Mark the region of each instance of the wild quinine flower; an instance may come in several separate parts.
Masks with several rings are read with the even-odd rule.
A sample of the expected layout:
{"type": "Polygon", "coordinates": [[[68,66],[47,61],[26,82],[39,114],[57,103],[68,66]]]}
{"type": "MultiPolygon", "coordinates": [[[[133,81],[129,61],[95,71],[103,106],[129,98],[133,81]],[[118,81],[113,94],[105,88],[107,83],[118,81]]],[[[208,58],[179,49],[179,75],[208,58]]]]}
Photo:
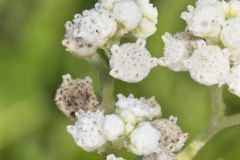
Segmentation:
{"type": "Polygon", "coordinates": [[[111,50],[112,55],[110,59],[110,69],[111,67],[110,75],[117,79],[123,80],[123,81],[132,83],[141,81],[142,80],[148,75],[151,69],[157,65],[157,58],[153,58],[149,52],[145,47],[146,43],[146,41],[142,39],[138,39],[136,43],[127,43],[120,46],[116,45],[113,46],[111,50]]]}
{"type": "Polygon", "coordinates": [[[63,76],[63,81],[60,87],[57,91],[55,98],[55,101],[58,107],[67,117],[71,119],[75,118],[75,112],[76,112],[80,109],[84,110],[95,111],[97,106],[99,102],[98,102],[95,94],[94,93],[92,85],[92,80],[89,76],[84,79],[73,79],[72,80],[71,75],[67,74],[63,76]]]}
{"type": "Polygon", "coordinates": [[[106,158],[106,160],[126,160],[120,157],[115,157],[115,155],[111,154],[110,156],[109,154],[106,158]]]}
{"type": "Polygon", "coordinates": [[[98,110],[95,112],[85,111],[80,109],[76,114],[77,119],[78,119],[75,125],[70,125],[67,127],[67,131],[72,135],[77,145],[79,146],[86,151],[93,151],[98,149],[103,146],[106,142],[107,141],[103,133],[104,115],[102,111],[98,110]]]}
{"type": "Polygon", "coordinates": [[[173,36],[167,32],[163,37],[164,45],[164,57],[160,58],[159,64],[167,67],[174,71],[189,71],[192,78],[199,83],[207,86],[228,84],[230,91],[238,96],[238,84],[235,80],[239,78],[236,73],[240,59],[240,30],[238,26],[240,25],[240,0],[231,0],[228,2],[220,0],[197,0],[195,7],[191,6],[188,7],[188,11],[183,12],[181,16],[187,23],[186,32],[178,33],[173,36]]]}

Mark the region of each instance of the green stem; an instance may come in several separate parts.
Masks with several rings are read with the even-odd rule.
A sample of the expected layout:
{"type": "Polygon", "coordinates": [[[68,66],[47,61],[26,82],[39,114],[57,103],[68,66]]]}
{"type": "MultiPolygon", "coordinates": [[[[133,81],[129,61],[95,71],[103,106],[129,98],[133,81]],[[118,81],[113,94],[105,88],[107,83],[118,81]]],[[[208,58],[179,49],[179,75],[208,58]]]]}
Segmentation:
{"type": "Polygon", "coordinates": [[[103,60],[98,53],[97,53],[92,56],[85,59],[89,62],[89,63],[93,65],[98,72],[101,86],[101,101],[100,108],[103,108],[106,113],[111,113],[113,109],[114,105],[114,94],[113,96],[114,90],[114,80],[109,74],[109,68],[108,66],[103,60]]]}
{"type": "Polygon", "coordinates": [[[222,130],[236,125],[240,125],[240,114],[229,116],[225,116],[224,112],[226,107],[224,103],[222,92],[222,88],[218,88],[217,86],[214,86],[210,88],[211,106],[211,114],[210,121],[208,127],[201,132],[184,150],[177,155],[177,159],[180,160],[192,160],[203,147],[217,134],[222,130]]]}

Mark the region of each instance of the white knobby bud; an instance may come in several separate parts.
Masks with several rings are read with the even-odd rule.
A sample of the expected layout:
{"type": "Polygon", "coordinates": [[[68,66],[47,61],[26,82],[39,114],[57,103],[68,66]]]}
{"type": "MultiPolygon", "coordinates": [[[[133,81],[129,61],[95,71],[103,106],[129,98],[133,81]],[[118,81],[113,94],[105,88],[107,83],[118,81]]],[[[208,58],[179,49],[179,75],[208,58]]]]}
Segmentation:
{"type": "Polygon", "coordinates": [[[122,24],[128,32],[129,31],[133,29],[136,28],[142,17],[142,13],[141,8],[137,5],[136,1],[130,0],[117,0],[113,8],[113,12],[118,22],[122,24]]]}
{"type": "Polygon", "coordinates": [[[67,127],[67,131],[72,135],[77,145],[86,151],[88,151],[88,152],[96,150],[103,146],[106,142],[106,139],[104,135],[103,134],[103,130],[104,116],[102,111],[98,110],[95,112],[91,112],[87,111],[79,110],[79,112],[76,112],[77,122],[76,121],[75,125],[70,125],[67,127]]]}
{"type": "Polygon", "coordinates": [[[126,160],[120,157],[116,157],[115,155],[111,154],[112,155],[108,155],[106,158],[106,160],[126,160]]]}
{"type": "Polygon", "coordinates": [[[227,20],[224,24],[222,28],[221,37],[220,35],[221,39],[221,40],[225,47],[234,48],[235,48],[239,47],[240,43],[240,17],[235,17],[237,18],[234,18],[227,20]]]}
{"type": "Polygon", "coordinates": [[[139,98],[141,99],[134,98],[134,96],[133,95],[129,95],[128,98],[121,94],[118,94],[118,100],[116,103],[116,111],[122,118],[125,122],[126,123],[134,124],[140,121],[145,120],[152,120],[153,118],[160,117],[161,115],[161,108],[159,104],[155,101],[154,97],[150,98],[151,99],[146,99],[143,97],[139,98]]]}
{"type": "Polygon", "coordinates": [[[198,47],[200,44],[200,42],[203,46],[205,42],[202,40],[201,40],[191,37],[188,33],[182,32],[175,34],[174,36],[169,33],[165,33],[162,37],[164,44],[164,57],[160,58],[159,60],[159,64],[162,66],[166,66],[170,68],[171,70],[176,71],[187,71],[187,69],[184,64],[183,61],[190,57],[194,49],[198,47]]]}
{"type": "Polygon", "coordinates": [[[148,155],[158,151],[159,149],[158,141],[160,140],[161,135],[162,134],[149,123],[151,122],[142,122],[144,123],[140,123],[138,127],[131,133],[130,138],[130,143],[131,143],[129,147],[130,151],[137,155],[148,155]]]}
{"type": "Polygon", "coordinates": [[[118,0],[100,0],[100,5],[105,8],[111,10],[113,10],[114,3],[118,0]]]}
{"type": "Polygon", "coordinates": [[[155,24],[149,20],[145,18],[143,18],[140,22],[138,26],[132,33],[135,37],[140,38],[145,38],[145,39],[147,38],[156,32],[157,29],[155,24]]]}
{"type": "Polygon", "coordinates": [[[140,7],[142,11],[144,17],[153,23],[154,25],[157,24],[158,18],[158,12],[156,7],[154,7],[152,3],[151,4],[149,0],[137,0],[137,3],[140,7]]]}
{"type": "Polygon", "coordinates": [[[133,83],[139,82],[145,78],[149,73],[151,69],[157,65],[157,58],[153,58],[149,52],[145,47],[146,41],[141,39],[138,39],[136,43],[126,43],[120,46],[116,45],[114,45],[111,49],[112,57],[111,55],[110,62],[110,69],[111,67],[110,75],[117,79],[119,79],[126,82],[133,83]]]}
{"type": "Polygon", "coordinates": [[[110,114],[112,115],[107,115],[105,118],[103,128],[103,132],[105,136],[109,141],[113,141],[118,139],[124,132],[125,128],[124,122],[122,120],[119,116],[115,114],[110,114]]]}
{"type": "Polygon", "coordinates": [[[160,149],[166,150],[170,152],[175,153],[180,150],[181,150],[184,145],[185,141],[187,140],[188,134],[182,132],[181,128],[177,125],[177,117],[170,116],[169,119],[162,119],[156,120],[152,122],[152,125],[161,132],[161,137],[159,143],[160,149]]]}
{"type": "Polygon", "coordinates": [[[214,85],[221,84],[225,81],[229,74],[230,70],[229,55],[230,55],[228,51],[226,50],[222,50],[220,47],[216,46],[205,46],[194,51],[192,55],[189,59],[185,61],[185,64],[189,71],[192,78],[199,83],[202,84],[209,86],[214,85]]]}
{"type": "Polygon", "coordinates": [[[188,31],[194,35],[197,36],[205,38],[210,37],[218,37],[219,34],[221,30],[221,25],[224,23],[225,19],[225,10],[223,5],[218,1],[215,3],[201,3],[197,4],[195,8],[192,6],[188,6],[188,11],[183,12],[181,16],[181,18],[185,20],[187,24],[187,31],[188,31]]]}
{"type": "Polygon", "coordinates": [[[60,87],[57,91],[55,98],[55,101],[58,107],[68,118],[73,119],[75,118],[75,112],[76,112],[80,109],[87,111],[95,111],[97,107],[98,103],[96,96],[94,93],[92,85],[92,80],[89,76],[84,79],[73,79],[72,80],[71,75],[67,74],[63,76],[63,81],[60,87]]]}
{"type": "Polygon", "coordinates": [[[96,46],[101,47],[106,43],[108,39],[109,39],[113,36],[117,29],[117,23],[113,14],[108,10],[96,5],[97,7],[93,9],[83,11],[81,18],[77,19],[77,21],[75,17],[75,23],[77,23],[77,28],[74,34],[75,37],[79,37],[96,46]]]}
{"type": "Polygon", "coordinates": [[[234,94],[240,97],[240,63],[232,67],[230,75],[228,78],[227,83],[229,87],[229,90],[234,94]]]}

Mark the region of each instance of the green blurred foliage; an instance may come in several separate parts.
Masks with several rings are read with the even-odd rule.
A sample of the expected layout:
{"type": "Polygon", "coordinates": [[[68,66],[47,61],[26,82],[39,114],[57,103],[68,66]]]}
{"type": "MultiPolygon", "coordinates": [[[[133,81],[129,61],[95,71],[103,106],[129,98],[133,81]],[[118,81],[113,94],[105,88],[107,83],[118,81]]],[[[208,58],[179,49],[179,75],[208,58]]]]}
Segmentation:
{"type": "MultiPolygon", "coordinates": [[[[66,126],[72,122],[68,121],[57,109],[53,101],[55,92],[61,82],[61,75],[71,73],[74,77],[78,77],[82,78],[88,75],[94,79],[94,88],[99,88],[98,76],[93,67],[83,60],[79,60],[69,55],[61,45],[61,41],[65,31],[64,27],[64,23],[72,18],[75,13],[80,12],[84,9],[93,7],[96,0],[2,0],[0,2],[0,160],[7,160],[92,160],[103,159],[102,156],[92,153],[91,154],[84,152],[75,145],[71,137],[66,131],[66,126]]],[[[208,121],[209,111],[209,100],[207,87],[202,86],[192,81],[188,73],[176,73],[164,68],[157,67],[153,70],[148,78],[138,84],[126,84],[117,80],[115,92],[127,94],[133,93],[137,96],[144,96],[149,97],[154,95],[161,105],[165,117],[172,114],[178,116],[180,124],[184,131],[190,133],[190,141],[199,132],[204,128],[208,121]]],[[[148,48],[154,56],[161,57],[163,45],[161,39],[161,35],[165,32],[175,33],[184,29],[185,24],[180,18],[180,13],[185,10],[188,4],[194,3],[193,0],[154,0],[153,3],[158,7],[159,13],[159,21],[157,33],[148,40],[148,48]]],[[[223,131],[215,137],[200,153],[195,160],[240,160],[240,142],[239,138],[240,132],[240,126],[223,131]]],[[[226,91],[224,96],[229,107],[226,111],[230,114],[240,112],[240,98],[234,96],[226,91]]],[[[126,158],[133,159],[133,156],[126,152],[122,151],[126,158]]]]}

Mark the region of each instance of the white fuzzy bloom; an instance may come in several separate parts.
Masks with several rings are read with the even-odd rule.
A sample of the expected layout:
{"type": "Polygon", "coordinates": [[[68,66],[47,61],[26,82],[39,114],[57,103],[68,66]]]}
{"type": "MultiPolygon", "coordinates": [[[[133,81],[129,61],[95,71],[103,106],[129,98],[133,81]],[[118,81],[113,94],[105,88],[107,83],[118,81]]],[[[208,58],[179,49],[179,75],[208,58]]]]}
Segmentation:
{"type": "Polygon", "coordinates": [[[137,5],[136,1],[132,0],[117,0],[114,5],[113,10],[113,12],[118,22],[122,24],[128,32],[129,31],[133,29],[136,28],[142,17],[142,13],[141,8],[137,5]]]}
{"type": "Polygon", "coordinates": [[[177,117],[170,116],[169,119],[162,119],[156,120],[152,122],[152,126],[159,130],[161,133],[161,137],[159,142],[160,148],[160,149],[170,151],[173,153],[175,153],[180,150],[181,150],[184,145],[185,141],[187,140],[187,136],[188,134],[182,132],[181,128],[177,125],[177,117]]]}
{"type": "Polygon", "coordinates": [[[164,44],[164,57],[159,59],[159,64],[162,66],[166,66],[170,68],[171,70],[176,71],[187,71],[187,69],[184,64],[183,62],[188,58],[189,58],[192,53],[194,49],[198,47],[197,45],[202,44],[203,47],[205,44],[206,43],[202,40],[195,39],[189,35],[190,34],[184,32],[180,32],[175,35],[174,36],[169,33],[165,33],[162,37],[164,44]]]}
{"type": "Polygon", "coordinates": [[[229,50],[230,54],[230,59],[231,65],[235,65],[238,64],[238,63],[240,59],[240,46],[239,46],[235,48],[226,48],[229,50]]]}
{"type": "Polygon", "coordinates": [[[117,24],[114,16],[110,11],[99,6],[98,5],[100,4],[97,4],[95,9],[87,10],[85,10],[82,14],[82,15],[77,14],[75,17],[74,22],[76,23],[77,27],[76,32],[75,30],[74,35],[75,37],[79,37],[85,40],[89,43],[93,44],[100,47],[104,45],[108,39],[112,37],[116,31],[117,29],[117,24]]]}
{"type": "Polygon", "coordinates": [[[136,0],[138,5],[139,5],[142,11],[144,17],[153,23],[154,25],[157,24],[158,18],[158,13],[157,8],[152,5],[154,4],[151,4],[149,0],[136,0]]]}
{"type": "Polygon", "coordinates": [[[90,56],[95,53],[95,52],[97,48],[96,46],[88,42],[81,38],[77,37],[75,37],[73,33],[76,31],[76,25],[75,25],[71,22],[69,21],[65,24],[66,32],[65,36],[62,42],[62,45],[66,47],[66,50],[70,52],[73,55],[81,58],[82,57],[86,57],[90,56]]]}
{"type": "Polygon", "coordinates": [[[148,155],[143,157],[143,160],[176,160],[176,155],[173,153],[166,150],[160,150],[159,152],[148,155]]]}
{"type": "Polygon", "coordinates": [[[117,139],[121,135],[124,133],[125,126],[123,121],[122,120],[119,116],[115,114],[110,114],[112,115],[107,115],[105,118],[103,128],[103,132],[105,136],[109,141],[113,141],[117,139]]]}
{"type": "Polygon", "coordinates": [[[111,67],[110,75],[117,79],[119,79],[126,82],[133,83],[139,82],[145,78],[149,73],[151,69],[157,65],[157,58],[153,58],[149,52],[145,47],[146,41],[141,39],[138,39],[136,43],[126,43],[120,46],[116,45],[114,45],[111,49],[112,57],[111,55],[110,64],[110,69],[111,67]]]}
{"type": "Polygon", "coordinates": [[[158,141],[160,140],[161,135],[162,134],[149,123],[151,122],[146,122],[139,124],[138,128],[137,128],[131,133],[130,137],[130,141],[131,143],[129,147],[130,151],[137,155],[148,155],[158,151],[159,149],[158,141]]]}
{"type": "Polygon", "coordinates": [[[149,19],[143,18],[140,22],[137,28],[132,32],[135,37],[140,38],[146,38],[150,36],[155,33],[157,29],[155,24],[148,20],[149,19]]]}
{"type": "Polygon", "coordinates": [[[236,48],[240,46],[240,17],[235,17],[237,18],[233,18],[226,21],[223,26],[221,34],[221,40],[223,44],[227,47],[232,48],[236,48]]]}
{"type": "Polygon", "coordinates": [[[226,79],[229,74],[230,70],[229,56],[229,52],[226,51],[228,50],[222,50],[220,47],[216,46],[205,46],[194,51],[192,55],[189,59],[185,61],[185,65],[186,65],[190,72],[191,77],[196,81],[202,84],[209,86],[218,84],[222,84],[226,79]]]}
{"type": "Polygon", "coordinates": [[[106,158],[106,160],[126,160],[120,157],[116,157],[115,155],[111,154],[112,155],[108,155],[106,158]]]}
{"type": "Polygon", "coordinates": [[[143,97],[139,98],[141,99],[134,98],[134,96],[133,95],[129,95],[128,98],[121,94],[118,94],[118,100],[116,103],[116,109],[117,113],[121,116],[125,123],[135,124],[137,122],[146,119],[146,120],[150,120],[156,117],[160,117],[161,115],[161,109],[159,105],[155,100],[154,97],[150,98],[151,99],[146,99],[143,97]]]}
{"type": "Polygon", "coordinates": [[[229,4],[228,13],[228,17],[231,17],[229,18],[234,17],[239,17],[240,15],[240,1],[238,0],[231,0],[227,3],[229,4]]]}
{"type": "Polygon", "coordinates": [[[88,110],[88,112],[81,110],[78,111],[80,112],[76,112],[77,122],[76,121],[75,125],[70,125],[67,127],[67,131],[72,135],[77,145],[79,146],[86,151],[91,152],[89,151],[93,151],[99,148],[105,144],[106,143],[106,139],[103,134],[103,130],[104,116],[102,111],[90,112],[88,110]]]}
{"type": "Polygon", "coordinates": [[[224,6],[219,2],[215,2],[217,3],[201,3],[197,4],[195,8],[192,6],[188,6],[188,11],[183,12],[181,16],[181,18],[185,20],[187,24],[187,30],[194,35],[197,36],[205,38],[208,37],[218,37],[219,34],[221,30],[221,25],[224,23],[225,19],[225,11],[224,6]]]}
{"type": "Polygon", "coordinates": [[[101,5],[101,6],[107,9],[112,10],[114,5],[114,3],[118,0],[101,0],[99,1],[101,5]]]}
{"type": "Polygon", "coordinates": [[[240,64],[238,64],[232,67],[230,75],[227,81],[228,87],[229,85],[229,90],[234,94],[240,97],[240,64]]]}

